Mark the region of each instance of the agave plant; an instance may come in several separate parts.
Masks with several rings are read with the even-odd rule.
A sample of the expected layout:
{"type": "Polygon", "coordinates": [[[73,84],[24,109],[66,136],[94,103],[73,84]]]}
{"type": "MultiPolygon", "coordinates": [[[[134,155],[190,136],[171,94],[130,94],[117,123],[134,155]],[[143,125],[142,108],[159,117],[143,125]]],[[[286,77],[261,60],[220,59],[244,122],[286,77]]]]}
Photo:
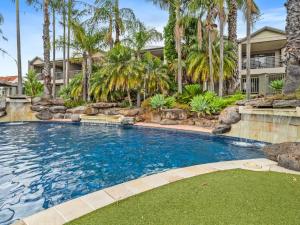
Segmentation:
{"type": "Polygon", "coordinates": [[[156,94],[158,95],[153,96],[150,101],[150,104],[153,109],[157,109],[162,110],[164,108],[173,108],[175,106],[176,102],[175,98],[173,97],[165,97],[165,96],[161,94],[156,94]]]}
{"type": "Polygon", "coordinates": [[[271,89],[275,91],[273,92],[280,93],[281,93],[283,89],[284,85],[284,81],[282,80],[275,80],[271,82],[270,85],[271,89]]]}

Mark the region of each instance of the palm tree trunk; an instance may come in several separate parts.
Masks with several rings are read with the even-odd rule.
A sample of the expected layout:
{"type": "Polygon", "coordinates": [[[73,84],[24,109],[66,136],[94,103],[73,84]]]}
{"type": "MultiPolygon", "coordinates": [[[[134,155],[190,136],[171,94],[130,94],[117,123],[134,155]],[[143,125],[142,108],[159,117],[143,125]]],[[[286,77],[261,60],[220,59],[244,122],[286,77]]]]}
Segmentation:
{"type": "Polygon", "coordinates": [[[50,41],[49,28],[50,24],[49,19],[49,12],[48,8],[49,4],[49,0],[44,0],[43,3],[44,22],[43,29],[43,39],[44,59],[44,67],[43,71],[44,85],[44,97],[47,98],[51,98],[52,88],[51,80],[50,65],[50,41]]]}
{"type": "Polygon", "coordinates": [[[53,30],[53,67],[52,71],[53,75],[53,81],[52,94],[55,99],[56,95],[56,24],[55,13],[55,9],[56,8],[52,7],[52,13],[53,19],[52,17],[53,22],[52,20],[53,30]]]}
{"type": "Polygon", "coordinates": [[[18,95],[22,95],[22,89],[23,91],[22,82],[22,70],[21,53],[21,46],[20,29],[20,25],[19,8],[19,0],[16,0],[16,23],[17,41],[17,58],[18,76],[18,95]]]}
{"type": "Polygon", "coordinates": [[[127,87],[127,94],[130,107],[132,107],[133,103],[132,105],[132,101],[130,93],[130,89],[131,88],[127,87]]]}
{"type": "Polygon", "coordinates": [[[235,68],[233,74],[233,75],[228,81],[228,86],[227,84],[228,89],[228,93],[231,94],[233,93],[239,88],[240,84],[238,66],[238,46],[237,33],[237,29],[238,5],[237,0],[230,0],[229,3],[228,25],[228,37],[229,41],[233,44],[234,50],[236,56],[235,63],[235,68]]]}
{"type": "Polygon", "coordinates": [[[88,77],[87,79],[88,74],[87,69],[87,55],[84,51],[83,55],[82,68],[82,77],[83,75],[82,79],[83,83],[82,82],[83,88],[83,101],[87,101],[87,83],[88,77]]]}
{"type": "Polygon", "coordinates": [[[63,0],[63,13],[62,11],[63,15],[63,77],[64,85],[68,84],[66,82],[66,9],[65,0],[63,0]]]}
{"type": "Polygon", "coordinates": [[[246,54],[247,58],[246,67],[246,96],[248,100],[251,98],[251,26],[252,20],[251,7],[252,3],[251,0],[247,0],[247,38],[247,47],[246,54]]]}
{"type": "Polygon", "coordinates": [[[208,33],[209,41],[208,39],[209,43],[209,91],[214,91],[214,82],[213,69],[214,71],[213,67],[213,63],[212,46],[212,33],[210,29],[209,29],[208,33]]]}
{"type": "Polygon", "coordinates": [[[115,0],[115,33],[116,31],[115,36],[116,34],[115,44],[119,43],[120,41],[121,30],[120,25],[121,18],[120,17],[119,4],[119,0],[115,0]]]}
{"type": "Polygon", "coordinates": [[[299,36],[300,30],[299,16],[300,14],[300,4],[299,0],[287,0],[286,6],[287,10],[287,26],[286,24],[287,42],[286,50],[287,56],[287,73],[285,81],[284,93],[286,94],[293,93],[298,90],[300,90],[300,34],[299,36]]]}
{"type": "Polygon", "coordinates": [[[178,84],[178,93],[182,94],[182,53],[181,38],[181,34],[180,17],[180,8],[179,4],[176,8],[176,28],[175,26],[176,32],[175,30],[176,41],[178,57],[178,74],[177,78],[178,84]]]}
{"type": "Polygon", "coordinates": [[[72,4],[72,0],[68,0],[68,19],[67,36],[67,54],[66,71],[66,83],[69,84],[70,76],[69,78],[70,74],[70,43],[71,39],[70,35],[71,29],[71,18],[72,4]]]}
{"type": "Polygon", "coordinates": [[[89,92],[90,88],[90,79],[92,75],[92,55],[90,54],[88,54],[87,63],[87,72],[88,70],[87,77],[87,100],[90,101],[90,96],[89,92]]]}
{"type": "Polygon", "coordinates": [[[219,96],[222,97],[223,95],[223,89],[224,71],[224,22],[225,18],[224,13],[224,9],[222,6],[220,9],[220,66],[219,83],[219,96]]]}

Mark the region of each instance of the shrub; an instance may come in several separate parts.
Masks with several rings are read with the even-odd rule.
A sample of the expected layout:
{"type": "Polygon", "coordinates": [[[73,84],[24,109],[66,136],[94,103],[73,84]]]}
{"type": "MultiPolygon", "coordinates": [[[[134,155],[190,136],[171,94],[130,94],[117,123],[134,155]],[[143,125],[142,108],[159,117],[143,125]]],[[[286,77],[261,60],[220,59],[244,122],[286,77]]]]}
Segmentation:
{"type": "Polygon", "coordinates": [[[192,99],[190,104],[192,109],[191,111],[196,112],[201,115],[210,114],[211,114],[210,109],[210,104],[207,100],[203,95],[200,95],[196,96],[192,99]]]}
{"type": "Polygon", "coordinates": [[[32,97],[41,96],[42,96],[44,88],[44,86],[38,79],[38,75],[35,70],[30,69],[27,74],[25,78],[24,86],[25,90],[25,94],[32,97]]]}
{"type": "Polygon", "coordinates": [[[198,95],[202,94],[202,88],[200,84],[189,84],[191,85],[186,85],[183,90],[183,93],[177,97],[178,101],[178,102],[183,103],[189,103],[193,97],[194,97],[198,95]]]}
{"type": "Polygon", "coordinates": [[[275,91],[277,93],[278,93],[282,92],[284,84],[284,81],[282,80],[275,80],[271,82],[270,85],[271,89],[275,91]]]}
{"type": "Polygon", "coordinates": [[[150,101],[151,103],[151,98],[148,98],[144,100],[141,105],[142,108],[147,109],[151,107],[150,101]]]}
{"type": "Polygon", "coordinates": [[[175,98],[173,97],[167,97],[167,99],[164,95],[160,94],[158,94],[154,96],[150,99],[150,102],[151,108],[156,109],[160,109],[160,110],[164,108],[173,108],[175,106],[176,102],[175,98]]]}

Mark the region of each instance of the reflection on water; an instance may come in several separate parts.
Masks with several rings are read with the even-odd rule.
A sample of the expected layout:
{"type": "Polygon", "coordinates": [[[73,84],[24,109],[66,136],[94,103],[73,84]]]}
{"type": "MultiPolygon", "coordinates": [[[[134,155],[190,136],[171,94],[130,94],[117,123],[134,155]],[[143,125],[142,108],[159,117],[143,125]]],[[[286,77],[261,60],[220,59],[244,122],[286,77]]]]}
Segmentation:
{"type": "Polygon", "coordinates": [[[263,157],[259,145],[243,146],[234,144],[235,140],[231,139],[191,133],[144,128],[98,125],[93,126],[73,124],[36,123],[0,124],[0,224],[11,224],[14,220],[25,217],[47,208],[74,198],[117,184],[149,174],[167,170],[171,168],[183,167],[197,164],[228,160],[254,158],[263,157]]]}

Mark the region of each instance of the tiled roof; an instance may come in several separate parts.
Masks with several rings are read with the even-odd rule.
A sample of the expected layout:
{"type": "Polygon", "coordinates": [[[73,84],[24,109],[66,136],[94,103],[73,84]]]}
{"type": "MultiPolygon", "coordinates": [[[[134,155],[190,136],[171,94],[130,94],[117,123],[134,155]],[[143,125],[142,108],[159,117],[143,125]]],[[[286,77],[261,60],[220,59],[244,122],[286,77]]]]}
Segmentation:
{"type": "Polygon", "coordinates": [[[18,76],[0,76],[0,81],[3,82],[13,82],[11,83],[17,82],[18,78],[18,76]]]}

